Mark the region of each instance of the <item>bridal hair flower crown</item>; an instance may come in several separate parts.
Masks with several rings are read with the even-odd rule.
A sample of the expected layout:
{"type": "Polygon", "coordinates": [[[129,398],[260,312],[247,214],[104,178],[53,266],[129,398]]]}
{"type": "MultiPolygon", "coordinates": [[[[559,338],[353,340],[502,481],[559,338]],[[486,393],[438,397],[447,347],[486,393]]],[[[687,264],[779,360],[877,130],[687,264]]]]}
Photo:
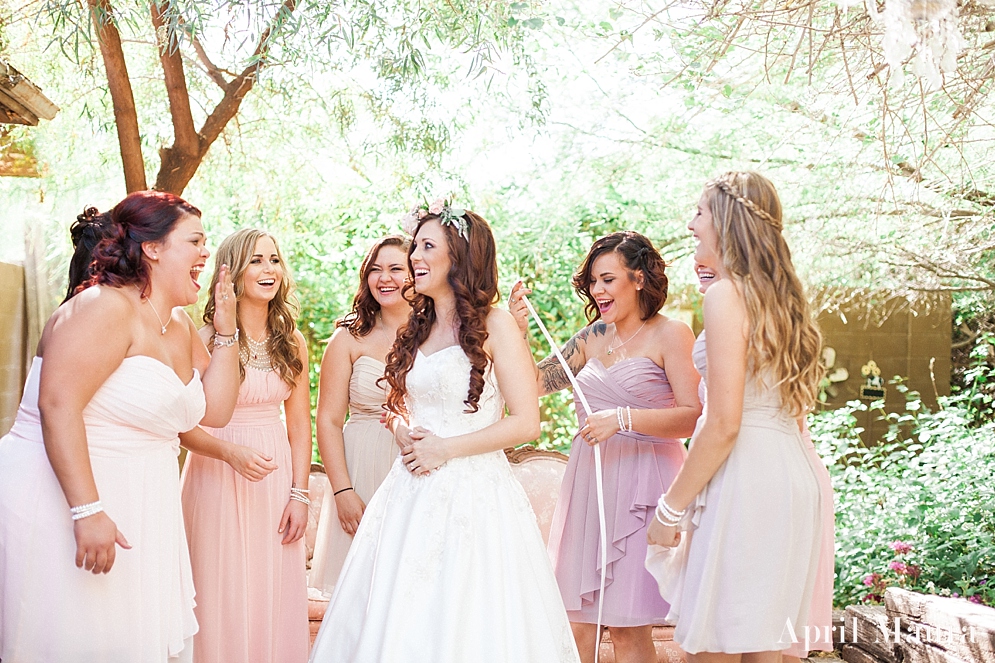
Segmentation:
{"type": "Polygon", "coordinates": [[[423,203],[415,207],[407,214],[401,218],[401,224],[404,231],[413,236],[417,228],[419,221],[430,215],[438,216],[442,225],[450,225],[454,227],[462,238],[468,241],[469,224],[465,215],[467,210],[452,206],[451,201],[440,198],[430,204],[423,203]]]}

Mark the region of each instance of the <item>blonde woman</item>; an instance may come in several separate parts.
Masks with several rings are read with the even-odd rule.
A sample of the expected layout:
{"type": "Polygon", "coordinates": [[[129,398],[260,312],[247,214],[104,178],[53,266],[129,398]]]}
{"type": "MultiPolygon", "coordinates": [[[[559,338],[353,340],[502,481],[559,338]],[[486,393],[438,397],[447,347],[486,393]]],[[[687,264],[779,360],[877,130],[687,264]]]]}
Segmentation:
{"type": "Polygon", "coordinates": [[[696,241],[695,261],[714,267],[717,278],[704,295],[705,330],[696,343],[694,359],[707,384],[708,403],[681,471],[661,499],[647,537],[651,543],[672,548],[680,542],[680,528],[693,528],[681,581],[668,599],[677,622],[675,639],[695,663],[776,663],[792,642],[786,626],[807,623],[821,543],[820,498],[816,470],[802,438],[800,419],[814,403],[820,371],[818,360],[821,339],[783,237],[781,205],[772,182],[754,172],[727,173],[707,183],[690,226],[696,241]]]}
{"type": "Polygon", "coordinates": [[[360,269],[360,282],[350,313],[336,322],[336,330],[329,342],[322,360],[317,411],[317,441],[335,499],[324,502],[318,528],[309,584],[331,595],[367,504],[390,470],[398,453],[392,434],[380,422],[386,400],[385,386],[380,381],[384,374],[385,360],[400,327],[406,323],[411,308],[402,291],[409,278],[407,256],[410,240],[392,234],[375,242],[366,255],[360,269]]]}
{"type": "MultiPolygon", "coordinates": [[[[253,483],[222,461],[192,454],[184,468],[182,497],[197,599],[196,614],[200,627],[195,639],[194,660],[198,663],[241,661],[257,663],[306,661],[308,653],[308,635],[304,533],[307,522],[307,494],[311,449],[311,432],[307,351],[304,337],[295,327],[297,308],[292,296],[293,282],[274,238],[260,229],[243,229],[226,238],[218,249],[217,265],[230,264],[237,300],[241,385],[233,417],[225,428],[206,430],[220,439],[257,450],[276,467],[263,479],[253,483]],[[286,425],[281,421],[281,404],[285,413],[286,425]]],[[[201,336],[210,342],[214,335],[215,299],[207,302],[201,336]]]]}

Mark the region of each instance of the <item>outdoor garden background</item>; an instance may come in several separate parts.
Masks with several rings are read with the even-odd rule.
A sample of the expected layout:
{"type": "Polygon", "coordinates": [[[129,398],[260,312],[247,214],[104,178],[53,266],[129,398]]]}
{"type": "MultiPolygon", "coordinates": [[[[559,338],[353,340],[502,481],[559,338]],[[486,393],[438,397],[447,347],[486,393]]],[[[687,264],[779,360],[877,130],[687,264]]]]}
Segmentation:
{"type": "MultiPolygon", "coordinates": [[[[0,57],[33,81],[61,110],[37,126],[0,126],[0,262],[23,264],[39,281],[35,304],[46,316],[61,298],[70,246],[67,227],[88,204],[107,210],[131,189],[155,186],[179,192],[203,210],[212,247],[235,228],[254,224],[276,234],[300,289],[300,326],[310,345],[313,394],[323,345],[352,299],[360,260],[372,239],[399,230],[398,218],[415,203],[448,194],[491,221],[499,244],[503,296],[519,274],[534,287],[537,309],[561,343],[583,325],[582,306],[569,287],[571,273],[594,238],[623,228],[650,235],[671,265],[671,310],[693,321],[700,304],[690,263],[692,241],[685,227],[706,179],[728,169],[758,169],[776,182],[786,208],[786,235],[817,310],[830,317],[860,304],[867,334],[894,315],[920,316],[949,305],[949,378],[917,383],[883,366],[899,404],[843,399],[830,388],[809,426],[833,478],[837,508],[836,603],[877,601],[889,584],[995,604],[995,481],[995,426],[992,415],[995,294],[993,211],[995,204],[995,6],[975,0],[949,1],[964,41],[950,72],[922,64],[924,50],[896,54],[886,48],[886,2],[841,5],[828,0],[698,0],[515,2],[464,0],[182,0],[157,6],[122,0],[0,0],[0,57]],[[93,25],[116,27],[126,61],[131,88],[134,110],[114,106],[104,55],[93,25]],[[880,416],[874,436],[862,429],[880,416]]],[[[569,397],[561,394],[543,400],[542,448],[566,449],[575,427],[569,397]]],[[[549,351],[539,334],[531,335],[537,358],[549,351]]],[[[859,366],[849,366],[851,383],[860,382],[859,366]]]]}

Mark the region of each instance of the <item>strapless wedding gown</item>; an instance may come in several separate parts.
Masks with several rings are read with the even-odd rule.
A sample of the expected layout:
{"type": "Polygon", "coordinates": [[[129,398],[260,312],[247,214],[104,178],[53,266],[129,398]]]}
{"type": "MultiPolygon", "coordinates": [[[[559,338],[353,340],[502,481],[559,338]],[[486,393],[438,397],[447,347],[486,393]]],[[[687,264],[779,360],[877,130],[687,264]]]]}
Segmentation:
{"type": "Polygon", "coordinates": [[[192,429],[205,414],[204,392],[197,372],[187,385],[166,365],[146,355],[127,357],[96,392],[83,412],[91,467],[103,508],[133,548],[117,548],[114,565],[108,574],[95,575],[75,566],[76,543],[69,508],[45,451],[37,405],[42,358],[34,358],[13,429],[0,442],[0,658],[6,663],[46,663],[76,661],[91,663],[160,663],[190,660],[190,641],[197,628],[194,612],[194,590],[181,510],[177,458],[179,447],[178,433],[192,429]]]}
{"type": "MultiPolygon", "coordinates": [[[[535,663],[578,662],[578,655],[545,547],[527,496],[513,475],[503,451],[453,459],[428,476],[411,475],[399,459],[369,503],[348,555],[312,651],[311,660],[317,663],[414,663],[535,663]]],[[[489,370],[477,413],[464,413],[471,362],[457,345],[426,356],[419,351],[407,379],[410,425],[425,427],[441,437],[451,437],[484,429],[504,416],[504,401],[489,370]]]]}

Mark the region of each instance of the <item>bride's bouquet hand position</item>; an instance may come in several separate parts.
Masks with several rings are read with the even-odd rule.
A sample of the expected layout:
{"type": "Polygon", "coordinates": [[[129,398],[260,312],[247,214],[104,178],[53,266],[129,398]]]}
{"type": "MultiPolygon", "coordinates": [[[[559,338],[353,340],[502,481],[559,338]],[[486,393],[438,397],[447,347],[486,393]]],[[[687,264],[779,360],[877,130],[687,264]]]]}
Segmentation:
{"type": "Polygon", "coordinates": [[[426,429],[416,426],[407,433],[412,443],[402,448],[402,461],[411,473],[417,475],[426,475],[441,466],[450,459],[449,446],[446,439],[435,435],[426,429]]]}

